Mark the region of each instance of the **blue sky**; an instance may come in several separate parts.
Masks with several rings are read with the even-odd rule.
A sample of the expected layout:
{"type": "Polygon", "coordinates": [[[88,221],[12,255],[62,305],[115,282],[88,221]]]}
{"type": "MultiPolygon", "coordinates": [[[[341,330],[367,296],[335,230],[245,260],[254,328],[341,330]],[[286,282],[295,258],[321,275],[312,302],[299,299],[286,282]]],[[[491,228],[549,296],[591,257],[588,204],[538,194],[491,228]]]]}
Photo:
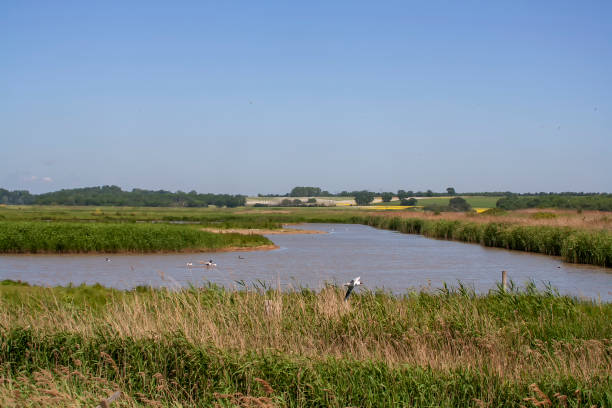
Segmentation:
{"type": "Polygon", "coordinates": [[[0,3],[0,187],[38,192],[115,183],[121,187],[227,193],[284,193],[297,185],[311,185],[334,191],[349,189],[442,191],[450,185],[461,191],[507,190],[518,191],[612,191],[612,3],[607,1],[475,2],[344,1],[280,2],[161,2],[6,1],[0,3]]]}

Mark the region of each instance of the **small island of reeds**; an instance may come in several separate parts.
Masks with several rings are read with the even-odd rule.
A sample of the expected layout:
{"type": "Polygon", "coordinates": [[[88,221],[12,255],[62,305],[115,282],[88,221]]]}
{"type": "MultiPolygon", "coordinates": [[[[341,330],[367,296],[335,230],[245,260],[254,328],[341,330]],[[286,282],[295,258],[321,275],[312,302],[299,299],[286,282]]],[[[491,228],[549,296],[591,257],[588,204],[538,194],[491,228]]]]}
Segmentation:
{"type": "Polygon", "coordinates": [[[217,234],[205,231],[192,226],[163,224],[57,222],[26,221],[0,222],[0,253],[136,253],[213,251],[234,249],[273,248],[274,244],[264,236],[233,233],[227,234],[217,234]]]}

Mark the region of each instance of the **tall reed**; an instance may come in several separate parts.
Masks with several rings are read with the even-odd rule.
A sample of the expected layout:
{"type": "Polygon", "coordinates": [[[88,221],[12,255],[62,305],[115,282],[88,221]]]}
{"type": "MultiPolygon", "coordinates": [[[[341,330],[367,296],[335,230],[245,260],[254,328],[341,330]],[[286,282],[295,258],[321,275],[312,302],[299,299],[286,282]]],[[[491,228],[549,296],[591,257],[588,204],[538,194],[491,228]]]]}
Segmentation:
{"type": "Polygon", "coordinates": [[[13,389],[19,389],[23,400],[53,389],[85,402],[93,389],[103,394],[118,388],[127,394],[125,406],[150,403],[159,406],[237,406],[257,398],[270,406],[475,406],[479,401],[490,406],[516,406],[535,396],[530,384],[537,383],[538,388],[555,401],[554,394],[565,395],[573,406],[580,406],[575,392],[578,388],[581,402],[609,407],[612,375],[612,304],[596,304],[556,295],[552,289],[541,293],[532,286],[478,295],[466,287],[444,288],[436,293],[416,292],[397,297],[381,292],[360,292],[345,303],[340,288],[327,287],[317,293],[307,290],[283,293],[264,289],[234,291],[213,287],[175,291],[146,289],[124,292],[95,287],[43,288],[14,285],[8,282],[0,287],[0,379],[0,400],[16,399],[13,389]],[[46,384],[36,382],[43,376],[46,384]]]}
{"type": "Polygon", "coordinates": [[[560,256],[567,262],[591,264],[601,266],[612,267],[612,232],[608,231],[584,230],[579,230],[567,227],[537,226],[529,226],[495,222],[485,223],[480,223],[458,220],[413,218],[379,216],[369,216],[360,218],[357,222],[378,228],[394,230],[405,233],[421,234],[431,238],[455,240],[464,242],[477,243],[486,246],[495,247],[560,256]]]}
{"type": "Polygon", "coordinates": [[[267,238],[255,235],[225,234],[216,234],[199,230],[189,226],[151,224],[105,223],[31,222],[0,222],[0,253],[87,253],[98,252],[102,253],[127,252],[195,251],[214,250],[230,247],[248,247],[273,244],[267,238]]]}

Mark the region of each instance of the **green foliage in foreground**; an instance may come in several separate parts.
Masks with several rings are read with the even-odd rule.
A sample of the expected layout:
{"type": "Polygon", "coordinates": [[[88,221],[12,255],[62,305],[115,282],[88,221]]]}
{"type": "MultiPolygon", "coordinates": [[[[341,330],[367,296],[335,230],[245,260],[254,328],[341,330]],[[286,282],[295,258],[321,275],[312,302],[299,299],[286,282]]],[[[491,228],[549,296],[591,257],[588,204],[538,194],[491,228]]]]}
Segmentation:
{"type": "MultiPolygon", "coordinates": [[[[485,400],[497,407],[516,407],[531,395],[528,385],[505,381],[495,375],[466,367],[446,372],[426,368],[406,366],[391,367],[383,362],[333,358],[312,361],[307,359],[271,351],[239,355],[211,347],[191,345],[180,333],[160,340],[121,338],[100,335],[86,340],[80,336],[63,333],[38,337],[27,329],[14,329],[2,337],[0,345],[0,361],[5,369],[0,373],[8,377],[29,376],[41,369],[53,370],[58,367],[65,367],[114,382],[131,395],[140,394],[162,406],[174,406],[177,402],[194,406],[211,406],[215,402],[222,403],[236,393],[262,398],[272,406],[307,407],[384,407],[397,406],[442,407],[475,406],[475,399],[485,400]],[[255,379],[264,379],[273,391],[268,393],[255,379]],[[110,357],[101,358],[101,352],[110,357]],[[81,363],[74,365],[75,358],[81,363]]],[[[610,377],[588,387],[572,378],[542,378],[539,382],[540,389],[552,398],[554,392],[569,396],[572,406],[579,406],[573,392],[578,389],[585,405],[612,406],[612,381],[610,377]]]]}
{"type": "Polygon", "coordinates": [[[49,223],[35,222],[0,222],[0,253],[104,253],[127,252],[198,251],[216,250],[231,247],[247,247],[273,244],[267,238],[255,235],[227,234],[216,234],[199,230],[193,227],[173,225],[139,224],[81,223],[53,222],[49,223]]]}
{"type": "MultiPolygon", "coordinates": [[[[73,394],[85,394],[92,386],[88,379],[109,382],[109,388],[121,390],[143,405],[155,401],[160,406],[241,406],[230,402],[237,395],[262,398],[270,406],[309,407],[478,406],[477,399],[487,406],[504,407],[532,406],[523,399],[531,397],[543,398],[529,387],[533,382],[558,406],[564,406],[554,393],[566,395],[570,407],[612,406],[612,374],[590,374],[588,370],[605,370],[611,363],[612,307],[555,295],[553,291],[537,292],[531,284],[524,290],[494,291],[484,297],[462,287],[455,290],[444,289],[435,294],[423,292],[397,297],[382,293],[359,293],[352,297],[348,315],[331,319],[317,310],[337,300],[343,305],[341,294],[331,299],[324,294],[307,291],[279,294],[271,291],[259,293],[230,291],[214,287],[179,291],[151,290],[120,292],[100,287],[38,288],[5,282],[0,287],[0,300],[6,308],[0,322],[0,377],[14,382],[21,393],[35,393],[35,389],[25,387],[26,379],[47,391],[51,382],[69,387],[73,394]],[[104,320],[108,307],[122,300],[128,305],[140,305],[160,319],[177,312],[168,308],[201,309],[202,316],[219,313],[222,318],[215,334],[222,336],[228,319],[241,321],[239,332],[228,335],[244,337],[244,344],[255,343],[262,347],[249,347],[240,350],[196,341],[180,325],[139,337],[123,336],[104,320]],[[418,355],[425,339],[439,352],[475,353],[479,356],[507,354],[533,366],[524,374],[513,377],[510,369],[501,376],[486,358],[461,365],[449,360],[447,369],[397,361],[389,362],[384,358],[366,358],[350,348],[351,340],[357,338],[363,352],[368,352],[368,341],[407,350],[407,356],[418,355]],[[42,311],[54,315],[92,313],[91,329],[43,329],[20,324],[20,316],[38,314],[42,311]],[[263,303],[279,297],[282,304],[281,321],[269,323],[274,331],[278,330],[295,341],[283,343],[283,348],[271,348],[260,342],[270,330],[265,322],[263,303]],[[596,351],[601,357],[571,374],[557,372],[557,364],[566,367],[596,351]],[[295,344],[303,339],[305,344],[322,344],[321,350],[316,357],[303,355],[295,344]],[[337,355],[323,351],[332,345],[345,343],[352,354],[337,355]],[[92,290],[102,296],[106,291],[107,303],[86,300],[92,290]],[[362,321],[364,316],[372,317],[369,322],[362,321]],[[263,379],[269,387],[255,379],[263,379]],[[21,292],[21,299],[12,295],[21,292]],[[46,379],[42,370],[49,370],[46,379]]],[[[0,403],[6,386],[0,382],[0,403]]],[[[104,393],[88,402],[97,404],[104,393]]]]}
{"type": "Polygon", "coordinates": [[[363,223],[374,227],[393,230],[405,233],[421,234],[431,238],[455,240],[472,243],[478,243],[482,245],[544,254],[563,257],[566,262],[590,264],[602,266],[612,267],[612,232],[606,231],[582,231],[566,227],[536,226],[525,226],[502,223],[480,223],[455,220],[429,220],[418,218],[408,218],[372,216],[364,219],[363,223]]]}

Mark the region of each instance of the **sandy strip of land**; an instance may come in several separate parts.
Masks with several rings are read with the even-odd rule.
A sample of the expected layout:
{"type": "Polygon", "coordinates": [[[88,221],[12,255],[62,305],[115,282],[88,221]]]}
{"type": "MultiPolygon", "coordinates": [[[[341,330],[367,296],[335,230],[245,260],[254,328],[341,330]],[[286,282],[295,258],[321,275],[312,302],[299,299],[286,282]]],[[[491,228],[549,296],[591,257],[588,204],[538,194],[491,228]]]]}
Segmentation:
{"type": "Polygon", "coordinates": [[[272,250],[279,249],[279,246],[272,244],[268,245],[263,245],[247,247],[229,247],[212,250],[200,251],[201,252],[238,252],[255,251],[259,251],[272,250]]]}
{"type": "Polygon", "coordinates": [[[240,229],[236,228],[232,229],[205,228],[201,229],[204,231],[219,233],[236,233],[250,235],[248,234],[265,235],[288,234],[325,234],[325,231],[312,230],[290,229],[280,228],[282,229],[240,229]]]}

